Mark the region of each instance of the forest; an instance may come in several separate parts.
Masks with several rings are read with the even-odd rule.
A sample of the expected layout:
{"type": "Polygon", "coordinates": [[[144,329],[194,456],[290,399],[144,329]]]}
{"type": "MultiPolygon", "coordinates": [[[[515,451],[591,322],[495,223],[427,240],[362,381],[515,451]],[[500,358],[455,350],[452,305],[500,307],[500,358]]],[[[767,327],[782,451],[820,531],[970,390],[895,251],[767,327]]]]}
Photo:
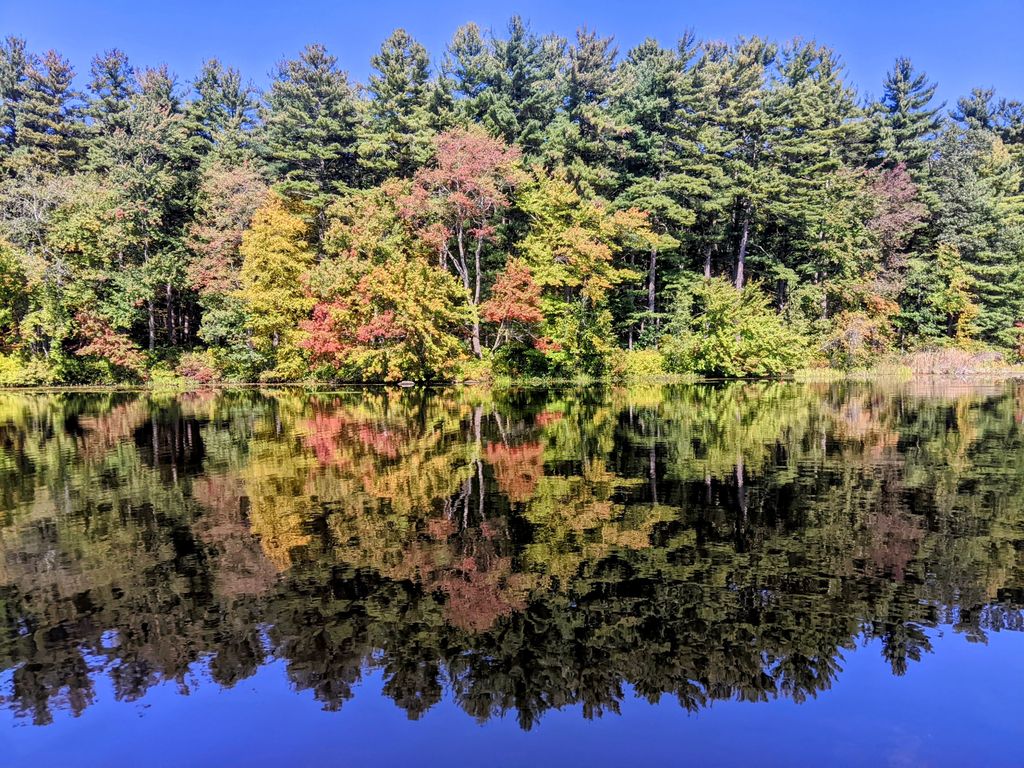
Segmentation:
{"type": "Polygon", "coordinates": [[[242,73],[213,57],[187,82],[162,66],[139,66],[117,49],[98,54],[81,73],[57,51],[38,52],[13,35],[0,45],[0,385],[161,382],[439,381],[537,377],[773,376],[809,366],[854,369],[920,350],[956,349],[1014,364],[1024,358],[1024,105],[984,87],[945,105],[925,71],[898,57],[874,97],[848,81],[840,54],[814,40],[707,42],[686,31],[672,47],[649,39],[622,54],[611,37],[583,28],[571,39],[539,33],[517,16],[497,33],[466,23],[435,57],[401,28],[382,43],[364,83],[351,80],[334,54],[314,44],[277,66],[263,93],[242,73]]]}

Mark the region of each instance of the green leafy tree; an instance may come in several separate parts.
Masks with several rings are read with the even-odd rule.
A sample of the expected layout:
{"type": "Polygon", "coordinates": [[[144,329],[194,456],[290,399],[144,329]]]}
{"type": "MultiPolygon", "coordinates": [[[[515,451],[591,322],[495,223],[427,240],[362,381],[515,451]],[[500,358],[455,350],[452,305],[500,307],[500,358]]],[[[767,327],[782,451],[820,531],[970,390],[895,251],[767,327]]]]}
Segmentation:
{"type": "Polygon", "coordinates": [[[779,314],[770,307],[770,298],[754,283],[739,289],[720,277],[696,282],[680,291],[672,319],[662,344],[668,368],[675,372],[727,377],[770,376],[791,372],[805,360],[807,342],[788,327],[779,314]]]}
{"type": "Polygon", "coordinates": [[[519,244],[520,254],[542,292],[541,309],[545,320],[541,327],[543,335],[535,340],[534,346],[548,356],[552,372],[603,374],[615,342],[612,315],[608,305],[609,294],[621,284],[639,277],[637,273],[619,265],[624,251],[649,252],[659,239],[651,230],[645,214],[634,209],[612,211],[607,204],[584,200],[566,177],[539,173],[521,192],[517,203],[531,221],[530,229],[519,244]]]}

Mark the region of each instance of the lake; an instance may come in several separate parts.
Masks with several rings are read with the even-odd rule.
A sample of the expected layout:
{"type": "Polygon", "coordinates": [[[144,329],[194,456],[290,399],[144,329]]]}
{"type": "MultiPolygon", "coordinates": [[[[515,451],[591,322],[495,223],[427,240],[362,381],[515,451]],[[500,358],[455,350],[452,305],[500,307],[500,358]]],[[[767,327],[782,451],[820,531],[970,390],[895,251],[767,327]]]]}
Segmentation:
{"type": "Polygon", "coordinates": [[[1021,766],[1024,757],[1024,383],[926,380],[905,383],[733,383],[631,388],[258,390],[165,394],[133,392],[0,393],[0,763],[7,765],[477,765],[774,765],[1021,766]]]}

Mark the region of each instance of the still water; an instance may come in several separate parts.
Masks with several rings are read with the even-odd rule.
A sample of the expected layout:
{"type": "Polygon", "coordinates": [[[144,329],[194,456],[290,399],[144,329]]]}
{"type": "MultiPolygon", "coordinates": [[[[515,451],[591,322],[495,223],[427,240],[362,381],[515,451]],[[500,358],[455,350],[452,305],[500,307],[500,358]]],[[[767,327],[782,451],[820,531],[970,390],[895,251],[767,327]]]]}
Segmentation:
{"type": "Polygon", "coordinates": [[[544,390],[247,390],[176,395],[0,393],[0,764],[5,765],[828,765],[1024,766],[1024,384],[926,381],[906,384],[744,384],[544,390]]]}

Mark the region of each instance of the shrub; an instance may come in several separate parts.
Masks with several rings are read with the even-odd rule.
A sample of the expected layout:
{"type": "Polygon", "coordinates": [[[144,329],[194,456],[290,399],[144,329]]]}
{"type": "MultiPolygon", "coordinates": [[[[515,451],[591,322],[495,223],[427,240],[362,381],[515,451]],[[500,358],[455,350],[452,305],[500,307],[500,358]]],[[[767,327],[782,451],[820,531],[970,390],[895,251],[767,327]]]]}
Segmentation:
{"type": "Polygon", "coordinates": [[[842,312],[835,318],[833,329],[821,347],[831,366],[845,370],[866,367],[892,350],[892,327],[886,316],[873,316],[861,311],[842,312]]]}
{"type": "Polygon", "coordinates": [[[183,354],[175,370],[177,375],[194,384],[207,385],[221,381],[223,377],[212,351],[208,350],[201,352],[191,352],[183,354]]]}
{"type": "Polygon", "coordinates": [[[6,355],[0,354],[0,386],[39,386],[53,383],[54,378],[52,373],[44,362],[37,360],[25,360],[15,355],[6,355]]]}
{"type": "Polygon", "coordinates": [[[610,374],[613,380],[621,381],[653,379],[666,377],[665,360],[661,352],[655,349],[639,349],[635,350],[623,350],[613,355],[610,374]]]}
{"type": "Polygon", "coordinates": [[[754,283],[740,290],[722,278],[696,280],[682,287],[676,301],[673,314],[662,343],[667,369],[672,372],[726,377],[769,376],[791,372],[800,366],[806,358],[807,343],[803,336],[791,328],[771,306],[769,297],[754,283]]]}
{"type": "Polygon", "coordinates": [[[462,363],[458,372],[457,379],[463,381],[488,382],[493,379],[492,361],[487,357],[482,359],[476,358],[469,358],[462,363]]]}

